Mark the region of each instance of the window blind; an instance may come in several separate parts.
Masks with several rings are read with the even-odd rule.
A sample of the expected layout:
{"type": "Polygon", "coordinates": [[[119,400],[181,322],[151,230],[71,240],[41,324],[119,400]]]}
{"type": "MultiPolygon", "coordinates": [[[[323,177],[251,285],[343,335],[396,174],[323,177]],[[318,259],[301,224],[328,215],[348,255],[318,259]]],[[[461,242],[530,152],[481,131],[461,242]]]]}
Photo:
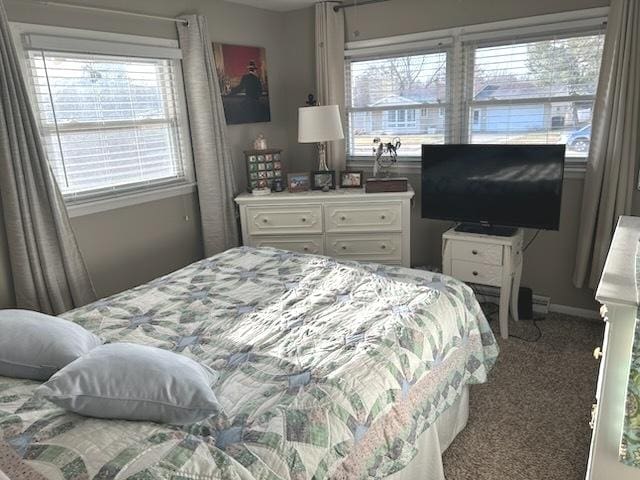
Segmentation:
{"type": "Polygon", "coordinates": [[[447,122],[450,103],[448,72],[448,50],[419,53],[369,59],[348,59],[346,65],[348,129],[348,149],[351,156],[371,156],[374,138],[380,137],[384,142],[398,136],[402,143],[402,155],[419,155],[422,143],[444,143],[447,133],[447,122]]]}
{"type": "Polygon", "coordinates": [[[188,182],[189,170],[184,158],[180,111],[177,98],[179,66],[178,60],[53,51],[42,49],[27,49],[27,67],[35,111],[39,119],[43,142],[55,176],[65,197],[72,201],[177,183],[188,182]]]}
{"type": "Polygon", "coordinates": [[[466,140],[470,143],[567,144],[567,157],[585,157],[589,149],[593,106],[596,92],[604,38],[604,32],[577,33],[529,41],[472,44],[467,46],[472,76],[465,93],[465,103],[468,107],[467,118],[468,130],[466,140]]]}
{"type": "Polygon", "coordinates": [[[567,144],[567,161],[585,162],[590,145],[592,116],[604,41],[606,16],[599,10],[574,14],[575,20],[565,15],[561,19],[537,17],[520,22],[527,25],[515,28],[511,21],[388,39],[389,46],[384,40],[353,42],[345,54],[347,105],[347,152],[349,157],[369,157],[372,153],[371,143],[376,136],[388,142],[397,135],[403,141],[400,157],[420,158],[422,143],[472,143],[567,144]],[[419,36],[441,37],[450,34],[451,41],[432,40],[429,49],[421,44],[419,36]]]}

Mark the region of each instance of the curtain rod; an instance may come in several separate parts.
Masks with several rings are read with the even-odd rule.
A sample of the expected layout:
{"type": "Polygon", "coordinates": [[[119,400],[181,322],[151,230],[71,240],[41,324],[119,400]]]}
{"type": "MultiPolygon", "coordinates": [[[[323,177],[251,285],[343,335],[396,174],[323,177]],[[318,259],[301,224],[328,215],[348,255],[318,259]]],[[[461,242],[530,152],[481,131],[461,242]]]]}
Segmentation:
{"type": "Polygon", "coordinates": [[[352,3],[346,4],[342,4],[333,7],[334,11],[338,11],[342,9],[371,4],[389,1],[387,0],[356,0],[352,3]]]}
{"type": "Polygon", "coordinates": [[[49,6],[67,8],[73,8],[81,10],[91,11],[111,14],[126,15],[146,18],[164,21],[167,21],[188,24],[188,20],[184,19],[154,15],[136,12],[96,7],[74,4],[43,0],[29,0],[29,1],[40,4],[44,6],[49,6]]]}

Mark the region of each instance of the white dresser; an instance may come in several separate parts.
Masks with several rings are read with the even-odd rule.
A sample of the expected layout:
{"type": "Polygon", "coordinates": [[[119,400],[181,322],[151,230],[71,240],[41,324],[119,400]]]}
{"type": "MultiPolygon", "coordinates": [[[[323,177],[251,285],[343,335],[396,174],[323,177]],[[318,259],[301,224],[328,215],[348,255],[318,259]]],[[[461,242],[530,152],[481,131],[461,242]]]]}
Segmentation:
{"type": "Polygon", "coordinates": [[[338,189],[330,192],[310,191],[297,193],[283,192],[260,196],[244,193],[234,199],[240,208],[243,241],[245,245],[259,247],[268,246],[305,253],[327,255],[335,258],[400,265],[410,267],[410,209],[414,192],[409,186],[409,191],[393,193],[364,193],[364,189],[338,189]]]}
{"type": "Polygon", "coordinates": [[[636,257],[640,240],[640,218],[623,216],[619,220],[611,245],[603,272],[595,297],[602,305],[601,312],[606,325],[603,346],[594,350],[594,357],[601,360],[598,382],[592,413],[591,425],[593,430],[587,475],[587,480],[636,480],[640,478],[640,469],[625,465],[619,461],[620,448],[625,410],[625,406],[636,320],[639,305],[636,263],[636,257]]]}

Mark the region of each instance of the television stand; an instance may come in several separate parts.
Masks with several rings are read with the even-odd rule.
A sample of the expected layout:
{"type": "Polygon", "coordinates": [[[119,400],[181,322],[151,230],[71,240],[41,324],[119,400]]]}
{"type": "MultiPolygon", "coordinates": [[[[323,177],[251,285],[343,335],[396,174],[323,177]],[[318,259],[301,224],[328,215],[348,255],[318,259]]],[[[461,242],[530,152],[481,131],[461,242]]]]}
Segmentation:
{"type": "Polygon", "coordinates": [[[463,233],[469,233],[505,237],[513,237],[518,231],[518,229],[514,227],[506,227],[489,225],[485,225],[477,223],[460,223],[455,227],[455,231],[463,233]]]}
{"type": "Polygon", "coordinates": [[[500,334],[504,339],[508,338],[508,322],[510,309],[514,320],[518,321],[518,298],[522,269],[523,229],[517,229],[514,235],[506,236],[461,232],[454,227],[443,234],[443,273],[464,282],[500,288],[499,311],[500,334]]]}

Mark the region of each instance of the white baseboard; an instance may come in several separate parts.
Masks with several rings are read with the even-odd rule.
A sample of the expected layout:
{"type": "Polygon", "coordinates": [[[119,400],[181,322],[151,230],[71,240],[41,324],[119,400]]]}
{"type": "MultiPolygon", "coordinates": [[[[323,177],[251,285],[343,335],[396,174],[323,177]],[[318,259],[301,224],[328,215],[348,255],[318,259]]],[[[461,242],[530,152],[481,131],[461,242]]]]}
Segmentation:
{"type": "MultiPolygon", "coordinates": [[[[533,294],[533,311],[538,314],[545,315],[550,312],[565,314],[582,318],[595,319],[600,319],[599,311],[551,303],[549,297],[533,294]]],[[[499,289],[495,287],[475,285],[474,290],[480,302],[485,302],[498,303],[499,299],[499,289]]]]}
{"type": "Polygon", "coordinates": [[[588,309],[557,304],[552,303],[549,307],[549,311],[578,317],[592,319],[601,319],[599,312],[596,310],[592,310],[588,309]]]}

